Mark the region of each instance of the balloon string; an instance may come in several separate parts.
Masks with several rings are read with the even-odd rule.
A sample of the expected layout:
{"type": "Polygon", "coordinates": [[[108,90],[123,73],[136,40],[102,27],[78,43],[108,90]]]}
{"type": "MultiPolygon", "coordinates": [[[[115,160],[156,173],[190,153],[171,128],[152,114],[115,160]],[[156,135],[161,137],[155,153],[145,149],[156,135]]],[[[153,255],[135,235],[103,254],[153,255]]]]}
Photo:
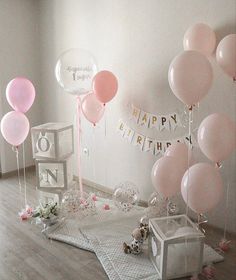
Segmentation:
{"type": "Polygon", "coordinates": [[[229,193],[230,185],[228,181],[226,189],[226,207],[225,211],[224,224],[224,233],[223,237],[225,241],[226,239],[227,226],[228,214],[228,209],[229,197],[229,193]]]}
{"type": "MultiPolygon", "coordinates": [[[[188,116],[188,135],[189,139],[188,148],[188,162],[187,184],[188,186],[189,185],[190,175],[190,169],[189,171],[190,163],[190,158],[192,145],[191,144],[192,138],[191,140],[192,134],[191,136],[192,126],[192,117],[193,119],[192,113],[192,109],[194,108],[190,107],[188,111],[189,115],[188,116]]],[[[188,187],[187,185],[187,190],[186,209],[186,216],[188,216],[189,209],[188,202],[188,187]]],[[[185,272],[189,271],[188,270],[188,266],[187,257],[185,253],[185,262],[184,260],[185,266],[185,272]]],[[[188,241],[186,236],[185,238],[185,242],[186,252],[187,252],[188,241]]],[[[188,224],[187,218],[184,225],[187,226],[188,224]]]]}
{"type": "MultiPolygon", "coordinates": [[[[105,109],[104,116],[104,139],[105,149],[107,146],[107,142],[106,144],[107,138],[107,116],[106,111],[105,109]]],[[[108,183],[107,172],[108,174],[107,169],[107,154],[105,151],[105,187],[108,187],[108,183]]]]}
{"type": "Polygon", "coordinates": [[[20,176],[20,172],[19,157],[19,151],[18,147],[13,147],[13,151],[17,154],[16,155],[17,171],[18,179],[19,192],[20,196],[20,207],[22,207],[22,188],[20,176]]]}
{"type": "Polygon", "coordinates": [[[27,193],[26,178],[26,174],[25,159],[25,150],[24,141],[22,147],[23,145],[23,170],[24,186],[24,195],[25,209],[27,206],[27,193]]]}
{"type": "MultiPolygon", "coordinates": [[[[189,141],[188,146],[188,166],[187,181],[188,183],[186,184],[189,184],[190,177],[190,173],[189,169],[190,165],[191,153],[192,146],[191,141],[192,141],[191,137],[192,137],[191,133],[192,129],[193,115],[192,108],[189,109],[189,113],[188,132],[189,141]]],[[[186,212],[186,216],[188,216],[189,209],[188,202],[188,187],[187,189],[187,195],[186,212]]]]}
{"type": "Polygon", "coordinates": [[[93,146],[92,150],[93,148],[93,155],[94,159],[93,157],[92,161],[93,177],[94,182],[96,182],[95,166],[95,152],[96,150],[95,145],[96,141],[95,134],[95,126],[92,127],[93,131],[92,136],[93,134],[93,143],[92,148],[93,146]]]}
{"type": "Polygon", "coordinates": [[[205,232],[205,229],[202,228],[201,225],[207,223],[208,221],[207,217],[203,214],[201,212],[199,215],[198,213],[198,217],[197,215],[198,219],[197,226],[199,230],[203,232],[205,235],[206,230],[205,232]]]}
{"type": "Polygon", "coordinates": [[[79,96],[77,98],[77,129],[78,141],[77,146],[78,152],[77,150],[78,156],[78,170],[79,182],[79,186],[80,190],[81,198],[83,198],[83,187],[81,175],[81,153],[81,131],[82,133],[81,126],[81,100],[79,96]]]}

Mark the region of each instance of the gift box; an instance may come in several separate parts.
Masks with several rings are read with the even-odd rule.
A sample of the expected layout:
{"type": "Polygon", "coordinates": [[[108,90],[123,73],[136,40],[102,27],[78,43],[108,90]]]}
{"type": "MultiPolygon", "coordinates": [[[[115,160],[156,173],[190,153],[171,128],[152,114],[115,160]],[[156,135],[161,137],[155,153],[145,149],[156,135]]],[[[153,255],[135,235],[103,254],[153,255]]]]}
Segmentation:
{"type": "Polygon", "coordinates": [[[37,189],[43,191],[47,192],[52,192],[56,193],[59,191],[63,191],[67,190],[69,186],[73,184],[72,159],[71,157],[63,160],[42,160],[36,159],[35,164],[36,162],[36,171],[37,189]]]}
{"type": "Polygon", "coordinates": [[[60,205],[62,198],[62,193],[60,191],[56,192],[55,191],[53,192],[49,192],[39,191],[38,194],[39,202],[44,205],[50,203],[58,203],[56,204],[60,205]]]}
{"type": "Polygon", "coordinates": [[[191,220],[185,215],[177,215],[175,216],[163,217],[151,219],[149,221],[149,227],[150,231],[149,240],[149,256],[153,264],[157,271],[159,277],[164,280],[169,279],[173,279],[181,277],[190,276],[196,273],[200,273],[202,268],[204,241],[205,236],[191,220]]]}
{"type": "Polygon", "coordinates": [[[47,123],[31,128],[32,145],[33,155],[34,159],[52,159],[57,160],[66,158],[73,154],[74,150],[74,145],[73,140],[74,142],[73,131],[73,125],[64,123],[47,123]]]}

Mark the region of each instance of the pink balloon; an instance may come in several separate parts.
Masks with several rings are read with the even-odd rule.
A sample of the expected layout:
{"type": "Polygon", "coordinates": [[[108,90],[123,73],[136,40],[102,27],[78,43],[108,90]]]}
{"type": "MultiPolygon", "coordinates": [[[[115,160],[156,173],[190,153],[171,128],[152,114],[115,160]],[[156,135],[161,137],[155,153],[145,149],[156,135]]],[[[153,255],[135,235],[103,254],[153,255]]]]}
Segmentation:
{"type": "Polygon", "coordinates": [[[23,113],[14,111],[10,111],[12,112],[9,112],[2,118],[1,123],[1,132],[5,140],[10,144],[17,147],[18,146],[24,142],[29,132],[29,128],[30,128],[29,122],[27,118],[23,113]]]}
{"type": "Polygon", "coordinates": [[[165,156],[171,156],[177,158],[180,163],[180,164],[184,166],[185,170],[188,168],[188,163],[191,164],[192,160],[192,153],[190,149],[189,157],[190,155],[190,159],[188,162],[188,151],[189,149],[187,144],[183,143],[181,143],[177,142],[168,147],[164,155],[165,156]]]}
{"type": "Polygon", "coordinates": [[[85,96],[82,102],[82,111],[87,120],[94,124],[98,123],[103,116],[105,111],[105,107],[104,104],[99,101],[94,94],[95,93],[89,93],[89,94],[85,96]]]}
{"type": "Polygon", "coordinates": [[[176,96],[180,100],[187,105],[190,106],[197,104],[208,92],[212,84],[213,77],[213,73],[211,65],[205,56],[200,53],[196,51],[185,51],[174,58],[169,68],[168,76],[169,84],[173,92],[176,96]]]}
{"type": "Polygon", "coordinates": [[[190,27],[186,32],[184,36],[183,44],[184,46],[184,50],[193,50],[201,52],[204,55],[209,56],[214,52],[216,44],[216,36],[214,31],[207,25],[203,23],[197,23],[190,27]]]}
{"type": "Polygon", "coordinates": [[[16,111],[18,111],[24,113],[28,111],[32,105],[34,101],[35,97],[35,89],[32,83],[28,79],[21,77],[17,77],[10,81],[7,86],[6,91],[6,95],[8,102],[12,108],[16,111]]]}
{"type": "Polygon", "coordinates": [[[217,48],[216,53],[216,58],[218,63],[225,73],[232,77],[235,82],[236,80],[236,34],[230,34],[223,38],[220,42],[217,48]]]}
{"type": "Polygon", "coordinates": [[[223,114],[218,113],[214,113],[205,118],[200,125],[198,131],[198,141],[200,148],[205,155],[211,160],[216,163],[219,163],[224,160],[235,150],[236,146],[236,125],[233,121],[229,119],[229,117],[223,114]]]}
{"type": "Polygon", "coordinates": [[[179,192],[180,192],[181,188],[181,180],[185,171],[185,170],[184,166],[180,163],[176,157],[166,156],[165,156],[156,161],[152,169],[151,176],[152,183],[157,192],[161,194],[166,198],[172,197],[173,196],[179,192]]]}
{"type": "Polygon", "coordinates": [[[182,180],[181,187],[181,191],[183,198],[185,202],[191,209],[197,213],[205,213],[212,209],[217,205],[221,198],[223,194],[223,185],[222,181],[221,176],[217,168],[207,163],[197,163],[188,169],[185,173],[182,180]]]}
{"type": "Polygon", "coordinates": [[[118,88],[118,83],[117,79],[113,73],[109,71],[104,70],[99,72],[94,76],[93,81],[93,89],[95,96],[96,94],[97,99],[103,103],[106,103],[113,99],[117,92],[118,88]]]}

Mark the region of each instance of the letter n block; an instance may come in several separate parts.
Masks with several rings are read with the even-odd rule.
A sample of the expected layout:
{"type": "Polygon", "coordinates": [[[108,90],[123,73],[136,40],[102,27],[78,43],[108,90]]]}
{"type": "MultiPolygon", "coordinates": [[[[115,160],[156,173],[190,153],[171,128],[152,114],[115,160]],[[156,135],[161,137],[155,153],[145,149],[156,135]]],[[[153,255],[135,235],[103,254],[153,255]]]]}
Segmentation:
{"type": "Polygon", "coordinates": [[[63,160],[36,160],[36,174],[37,186],[38,190],[47,192],[53,192],[57,193],[61,191],[62,192],[63,192],[72,184],[73,176],[70,161],[71,158],[63,160]]]}

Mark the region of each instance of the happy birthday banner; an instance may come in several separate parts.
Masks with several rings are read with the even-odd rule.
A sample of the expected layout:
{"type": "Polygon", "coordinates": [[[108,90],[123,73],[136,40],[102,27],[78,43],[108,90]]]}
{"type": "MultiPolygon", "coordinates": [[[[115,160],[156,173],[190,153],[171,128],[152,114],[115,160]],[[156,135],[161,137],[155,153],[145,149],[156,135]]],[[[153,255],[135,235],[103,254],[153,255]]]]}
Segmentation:
{"type": "Polygon", "coordinates": [[[117,130],[124,139],[125,139],[131,144],[138,147],[141,151],[150,152],[154,155],[162,154],[163,155],[168,147],[174,143],[179,142],[188,144],[189,142],[194,146],[196,142],[192,135],[185,134],[185,135],[175,139],[169,140],[160,140],[151,138],[141,134],[137,132],[131,128],[121,120],[120,120],[118,124],[117,130]]]}
{"type": "Polygon", "coordinates": [[[142,110],[132,104],[129,106],[130,112],[130,119],[134,120],[139,126],[144,126],[148,128],[155,128],[160,131],[166,129],[170,131],[171,130],[175,130],[177,126],[178,127],[183,127],[182,123],[181,122],[179,114],[176,112],[171,113],[166,115],[158,115],[149,113],[142,110]]]}

